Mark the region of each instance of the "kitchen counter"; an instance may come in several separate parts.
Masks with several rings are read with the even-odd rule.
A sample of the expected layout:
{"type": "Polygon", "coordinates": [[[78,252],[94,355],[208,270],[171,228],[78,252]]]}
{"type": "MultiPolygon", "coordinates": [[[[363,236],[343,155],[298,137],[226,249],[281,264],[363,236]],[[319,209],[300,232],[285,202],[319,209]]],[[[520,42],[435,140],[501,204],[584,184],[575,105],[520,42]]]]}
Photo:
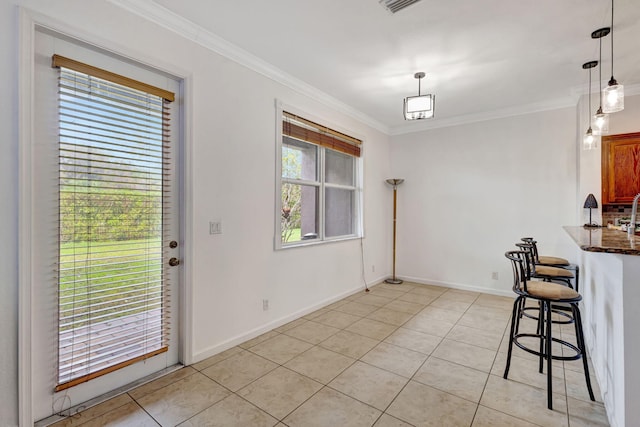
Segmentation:
{"type": "Polygon", "coordinates": [[[640,234],[629,238],[626,232],[605,228],[593,228],[578,226],[567,226],[563,229],[577,244],[576,252],[577,262],[580,267],[580,292],[582,296],[581,307],[584,333],[588,351],[592,361],[593,371],[598,380],[610,427],[640,426],[640,363],[640,335],[638,331],[640,318],[640,234]]]}
{"type": "Polygon", "coordinates": [[[565,226],[564,229],[582,250],[590,252],[601,252],[640,256],[640,235],[636,235],[630,239],[625,231],[597,227],[569,226],[565,226]]]}

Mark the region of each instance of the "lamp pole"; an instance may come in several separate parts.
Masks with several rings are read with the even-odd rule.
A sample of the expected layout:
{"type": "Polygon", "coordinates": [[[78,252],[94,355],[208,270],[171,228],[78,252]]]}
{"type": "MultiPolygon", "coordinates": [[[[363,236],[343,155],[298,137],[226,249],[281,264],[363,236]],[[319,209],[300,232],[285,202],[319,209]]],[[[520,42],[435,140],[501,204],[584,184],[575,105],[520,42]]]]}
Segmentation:
{"type": "Polygon", "coordinates": [[[392,278],[386,279],[384,283],[395,284],[400,284],[404,282],[396,278],[396,241],[397,205],[397,186],[404,182],[404,179],[387,179],[386,182],[393,186],[393,273],[392,278]]]}

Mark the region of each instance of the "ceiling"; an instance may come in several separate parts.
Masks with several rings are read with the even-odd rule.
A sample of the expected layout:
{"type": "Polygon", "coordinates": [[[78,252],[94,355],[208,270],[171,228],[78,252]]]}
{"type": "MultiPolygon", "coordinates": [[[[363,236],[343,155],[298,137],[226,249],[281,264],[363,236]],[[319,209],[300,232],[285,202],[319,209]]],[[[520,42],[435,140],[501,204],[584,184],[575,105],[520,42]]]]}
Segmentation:
{"type": "MultiPolygon", "coordinates": [[[[582,69],[582,63],[598,58],[598,41],[590,38],[592,30],[611,25],[611,2],[607,0],[423,0],[392,15],[376,0],[254,0],[232,1],[188,0],[151,0],[155,10],[175,14],[205,34],[218,36],[246,54],[319,91],[323,97],[337,100],[379,129],[394,134],[573,105],[588,86],[588,72],[582,69]],[[422,81],[422,93],[434,93],[436,97],[435,119],[408,122],[402,119],[402,101],[404,97],[417,94],[418,86],[413,74],[423,70],[427,76],[422,81]]],[[[640,84],[640,0],[616,0],[614,28],[614,75],[627,88],[627,94],[640,84]]],[[[610,35],[603,39],[603,81],[609,80],[611,70],[610,35]]],[[[594,68],[594,83],[598,77],[598,68],[594,68]]]]}

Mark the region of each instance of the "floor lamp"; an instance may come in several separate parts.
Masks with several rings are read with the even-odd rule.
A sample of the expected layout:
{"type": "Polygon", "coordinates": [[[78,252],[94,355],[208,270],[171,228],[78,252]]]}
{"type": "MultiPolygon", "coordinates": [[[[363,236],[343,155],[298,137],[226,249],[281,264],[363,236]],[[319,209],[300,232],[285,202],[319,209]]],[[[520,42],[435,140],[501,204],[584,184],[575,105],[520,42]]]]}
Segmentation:
{"type": "Polygon", "coordinates": [[[384,283],[395,284],[400,284],[404,282],[396,278],[396,222],[397,218],[396,214],[397,208],[397,186],[404,182],[404,179],[387,179],[386,182],[393,186],[393,274],[392,278],[386,279],[384,283]]]}

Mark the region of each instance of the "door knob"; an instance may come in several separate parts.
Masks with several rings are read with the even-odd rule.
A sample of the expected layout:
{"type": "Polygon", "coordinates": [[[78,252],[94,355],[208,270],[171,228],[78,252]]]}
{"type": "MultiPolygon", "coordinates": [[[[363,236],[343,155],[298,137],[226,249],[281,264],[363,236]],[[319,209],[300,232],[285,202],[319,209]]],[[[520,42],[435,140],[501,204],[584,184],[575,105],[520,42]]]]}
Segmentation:
{"type": "Polygon", "coordinates": [[[169,262],[168,262],[170,266],[178,266],[180,264],[180,260],[174,257],[173,257],[171,258],[170,258],[169,262]]]}

